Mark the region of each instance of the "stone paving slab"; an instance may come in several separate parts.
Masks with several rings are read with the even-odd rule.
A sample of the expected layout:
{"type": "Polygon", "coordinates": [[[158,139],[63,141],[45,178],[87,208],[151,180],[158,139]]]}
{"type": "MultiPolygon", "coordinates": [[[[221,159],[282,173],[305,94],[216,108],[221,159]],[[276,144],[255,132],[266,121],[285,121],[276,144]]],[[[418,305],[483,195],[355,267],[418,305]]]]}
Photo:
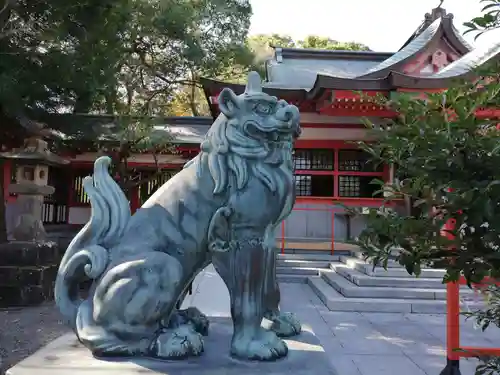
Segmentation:
{"type": "Polygon", "coordinates": [[[73,334],[67,334],[59,338],[7,371],[7,375],[30,375],[34,373],[38,375],[86,375],[90,373],[94,375],[107,375],[111,373],[118,373],[122,375],[153,374],[176,375],[254,375],[258,373],[264,373],[272,375],[287,375],[291,373],[298,375],[320,374],[325,375],[336,375],[319,341],[311,331],[306,330],[299,336],[293,339],[286,340],[289,350],[288,356],[281,360],[269,362],[244,361],[233,359],[229,354],[229,344],[232,333],[232,323],[229,318],[210,319],[211,323],[209,336],[205,338],[205,352],[199,357],[178,361],[163,361],[140,358],[115,360],[101,360],[93,357],[89,351],[81,345],[73,334]]]}
{"type": "MultiPolygon", "coordinates": [[[[330,354],[329,358],[339,375],[382,375],[403,373],[407,375],[438,375],[445,366],[445,340],[446,334],[445,323],[446,315],[396,313],[342,312],[331,312],[306,285],[294,284],[283,284],[282,289],[283,309],[295,311],[305,326],[310,326],[320,340],[324,349],[330,354]],[[295,302],[299,300],[305,301],[299,305],[295,302]]],[[[462,344],[486,347],[496,347],[500,341],[500,331],[493,328],[483,333],[474,327],[471,322],[462,317],[461,322],[462,344]]],[[[477,364],[475,360],[461,359],[461,375],[473,375],[477,364]]]]}
{"type": "MultiPolygon", "coordinates": [[[[307,284],[281,284],[282,310],[296,312],[304,327],[314,332],[328,356],[330,362],[339,375],[382,375],[402,373],[406,375],[439,375],[445,364],[446,314],[387,313],[357,312],[331,312],[307,284]]],[[[229,317],[229,295],[222,281],[212,268],[208,268],[200,279],[195,293],[191,301],[205,312],[210,314],[217,313],[229,317]]],[[[471,322],[461,316],[461,342],[465,345],[488,347],[498,347],[500,342],[500,330],[493,327],[481,333],[471,322]]],[[[461,375],[473,375],[477,364],[474,360],[461,359],[461,375]]]]}
{"type": "MultiPolygon", "coordinates": [[[[339,375],[381,375],[394,374],[417,375],[439,375],[445,364],[445,315],[399,313],[341,312],[331,312],[306,284],[281,284],[282,300],[282,310],[295,312],[301,320],[305,330],[313,333],[326,353],[326,357],[339,375]]],[[[182,306],[196,306],[209,316],[218,317],[230,317],[229,294],[223,282],[212,267],[209,267],[195,279],[193,286],[193,295],[187,297],[182,306]]],[[[500,331],[493,327],[482,333],[462,317],[461,328],[462,344],[489,347],[497,347],[500,342],[500,331]]],[[[462,375],[473,375],[476,364],[472,361],[461,360],[462,375]]],[[[43,374],[34,370],[25,374],[43,374]]],[[[321,372],[309,371],[312,374],[321,372]]],[[[49,375],[57,375],[51,371],[49,375]]],[[[314,351],[309,356],[315,356],[314,351]]],[[[84,374],[89,374],[88,368],[84,374]]]]}

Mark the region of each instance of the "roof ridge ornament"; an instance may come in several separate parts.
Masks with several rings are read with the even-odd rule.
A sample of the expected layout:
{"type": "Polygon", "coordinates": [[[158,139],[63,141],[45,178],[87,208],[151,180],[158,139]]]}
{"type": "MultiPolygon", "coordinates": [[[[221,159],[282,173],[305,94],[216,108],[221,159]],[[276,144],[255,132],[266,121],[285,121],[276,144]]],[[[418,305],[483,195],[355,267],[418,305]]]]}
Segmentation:
{"type": "Polygon", "coordinates": [[[449,18],[453,18],[453,14],[449,13],[449,15],[446,10],[442,6],[444,2],[444,0],[440,0],[440,1],[437,7],[432,9],[431,13],[426,13],[425,16],[425,20],[424,24],[427,23],[431,23],[440,18],[449,17],[449,18]]]}

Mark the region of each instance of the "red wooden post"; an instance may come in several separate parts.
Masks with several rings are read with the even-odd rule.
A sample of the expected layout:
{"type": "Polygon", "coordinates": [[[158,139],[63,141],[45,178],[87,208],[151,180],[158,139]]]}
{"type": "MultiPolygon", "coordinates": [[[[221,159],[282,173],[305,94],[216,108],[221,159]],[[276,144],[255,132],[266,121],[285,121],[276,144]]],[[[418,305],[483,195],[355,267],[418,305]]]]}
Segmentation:
{"type": "Polygon", "coordinates": [[[283,220],[281,224],[281,254],[284,254],[285,248],[285,220],[283,220]]]}
{"type": "Polygon", "coordinates": [[[334,232],[335,226],[334,221],[335,223],[335,209],[336,208],[332,207],[331,214],[331,255],[335,254],[334,253],[335,246],[334,241],[335,241],[334,236],[335,238],[334,232]]]}
{"type": "Polygon", "coordinates": [[[134,214],[140,206],[139,194],[139,190],[138,187],[135,187],[131,190],[130,195],[130,205],[131,213],[134,214]]]}
{"type": "MultiPolygon", "coordinates": [[[[460,286],[459,282],[448,282],[446,286],[447,292],[447,304],[446,325],[447,333],[446,337],[447,363],[440,375],[461,375],[459,366],[460,356],[456,350],[460,348],[460,307],[459,298],[460,286]]],[[[450,219],[446,222],[442,235],[453,241],[454,237],[450,232],[455,229],[456,223],[456,219],[450,219]]]]}
{"type": "MultiPolygon", "coordinates": [[[[447,356],[447,363],[440,375],[461,375],[460,368],[460,355],[455,351],[460,348],[460,307],[459,298],[460,286],[459,282],[447,282],[447,307],[446,322],[447,336],[446,340],[447,356]]],[[[456,228],[456,219],[449,219],[445,224],[441,233],[441,235],[450,240],[456,239],[451,232],[456,228]]],[[[453,188],[448,188],[448,192],[452,192],[453,188]]]]}
{"type": "Polygon", "coordinates": [[[4,180],[3,182],[4,194],[4,198],[6,204],[9,200],[9,187],[11,180],[12,169],[12,165],[11,160],[5,160],[3,163],[3,171],[4,175],[3,176],[4,180]]]}

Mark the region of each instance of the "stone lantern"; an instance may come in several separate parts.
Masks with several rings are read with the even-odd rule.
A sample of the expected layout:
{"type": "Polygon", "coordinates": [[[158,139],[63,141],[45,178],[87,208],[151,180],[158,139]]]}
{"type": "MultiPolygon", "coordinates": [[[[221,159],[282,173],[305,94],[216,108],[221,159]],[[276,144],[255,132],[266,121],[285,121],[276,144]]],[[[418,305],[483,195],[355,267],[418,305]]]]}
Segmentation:
{"type": "Polygon", "coordinates": [[[0,157],[11,160],[16,166],[16,182],[9,187],[9,192],[17,194],[15,224],[12,232],[13,240],[6,243],[0,244],[0,307],[23,306],[35,305],[45,301],[53,299],[53,290],[59,262],[62,254],[56,242],[47,240],[46,234],[42,222],[42,211],[44,197],[54,192],[54,187],[48,186],[48,170],[50,165],[56,165],[67,164],[67,161],[50,152],[47,148],[47,143],[39,138],[30,138],[25,141],[24,147],[8,152],[0,153],[0,157]]]}
{"type": "Polygon", "coordinates": [[[47,142],[38,138],[30,138],[25,141],[24,147],[20,149],[16,149],[10,152],[1,153],[0,156],[14,161],[16,166],[16,183],[9,185],[9,192],[17,194],[16,211],[16,219],[12,234],[15,241],[35,242],[46,240],[46,235],[42,221],[42,213],[44,197],[53,194],[55,190],[54,187],[48,185],[48,180],[49,166],[66,164],[69,162],[53,153],[47,149],[47,142]]]}

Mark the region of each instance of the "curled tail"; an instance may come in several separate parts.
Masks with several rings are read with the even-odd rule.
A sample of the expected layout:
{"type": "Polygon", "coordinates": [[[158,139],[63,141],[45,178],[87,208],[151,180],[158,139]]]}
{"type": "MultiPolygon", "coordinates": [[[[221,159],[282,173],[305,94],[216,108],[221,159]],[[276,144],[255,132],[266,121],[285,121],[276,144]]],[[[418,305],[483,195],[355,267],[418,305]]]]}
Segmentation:
{"type": "Polygon", "coordinates": [[[120,239],[124,232],[131,216],[129,203],[124,193],[110,175],[108,169],[112,159],[108,157],[99,157],[94,164],[94,174],[85,178],[83,182],[84,189],[89,198],[91,206],[91,216],[89,221],[74,238],[69,245],[61,261],[55,285],[55,297],[56,303],[62,314],[72,328],[74,328],[79,305],[82,301],[78,297],[78,285],[84,275],[92,279],[98,279],[105,270],[109,262],[109,254],[108,249],[120,239]]]}

